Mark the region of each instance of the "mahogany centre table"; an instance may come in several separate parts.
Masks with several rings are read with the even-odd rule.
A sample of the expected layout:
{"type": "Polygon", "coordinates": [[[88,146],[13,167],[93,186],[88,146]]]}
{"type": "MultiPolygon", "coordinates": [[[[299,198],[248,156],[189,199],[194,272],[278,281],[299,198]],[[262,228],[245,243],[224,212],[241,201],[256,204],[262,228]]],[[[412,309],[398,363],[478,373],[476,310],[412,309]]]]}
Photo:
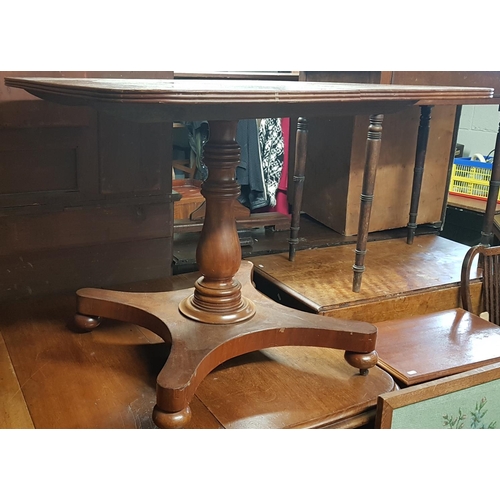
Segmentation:
{"type": "MultiPolygon", "coordinates": [[[[143,122],[161,122],[209,120],[210,138],[204,149],[204,160],[210,174],[201,189],[206,201],[206,214],[197,250],[197,261],[201,275],[192,288],[173,292],[135,293],[83,288],[77,292],[77,312],[74,323],[82,330],[89,331],[98,326],[102,317],[134,323],[150,329],[171,345],[169,356],[157,379],[157,401],[152,417],[159,427],[176,428],[186,426],[191,416],[190,403],[198,386],[206,375],[223,362],[242,354],[265,348],[288,345],[325,347],[343,350],[346,361],[365,375],[377,363],[376,342],[377,330],[372,324],[343,320],[296,311],[275,303],[255,290],[251,282],[252,264],[241,260],[241,253],[233,211],[239,188],[234,177],[240,150],[235,138],[238,119],[296,116],[371,115],[366,152],[366,173],[361,205],[360,223],[368,227],[371,205],[370,193],[381,139],[382,114],[396,112],[410,106],[441,101],[462,103],[464,98],[484,100],[492,96],[492,89],[304,82],[177,80],[30,78],[5,78],[6,85],[23,89],[40,98],[67,105],[85,105],[132,120],[143,122]]],[[[296,190],[300,191],[305,161],[306,119],[300,119],[297,134],[296,190]]],[[[358,238],[356,265],[361,271],[367,236],[363,233],[358,238]]],[[[291,241],[299,228],[294,211],[291,241]]]]}

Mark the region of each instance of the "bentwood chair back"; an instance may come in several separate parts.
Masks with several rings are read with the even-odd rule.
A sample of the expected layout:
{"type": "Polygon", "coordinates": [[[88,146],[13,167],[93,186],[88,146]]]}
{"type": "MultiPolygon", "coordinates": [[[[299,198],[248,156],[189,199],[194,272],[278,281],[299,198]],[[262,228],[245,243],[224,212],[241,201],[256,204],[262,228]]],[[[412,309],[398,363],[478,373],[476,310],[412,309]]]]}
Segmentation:
{"type": "Polygon", "coordinates": [[[495,246],[487,247],[482,245],[478,245],[470,248],[465,257],[462,265],[461,286],[460,292],[463,308],[472,313],[472,303],[470,287],[470,277],[472,265],[476,256],[479,256],[480,267],[482,268],[483,285],[482,288],[482,305],[484,312],[488,312],[488,320],[496,325],[500,325],[500,246],[495,246]]]}

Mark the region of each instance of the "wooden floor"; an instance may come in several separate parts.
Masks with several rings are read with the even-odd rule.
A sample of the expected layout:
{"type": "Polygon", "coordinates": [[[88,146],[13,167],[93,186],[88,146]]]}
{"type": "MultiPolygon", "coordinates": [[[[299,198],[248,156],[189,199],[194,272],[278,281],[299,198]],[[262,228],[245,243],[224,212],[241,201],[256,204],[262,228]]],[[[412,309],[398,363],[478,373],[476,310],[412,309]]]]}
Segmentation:
{"type": "MultiPolygon", "coordinates": [[[[68,330],[67,323],[72,316],[75,303],[73,294],[0,303],[0,428],[154,428],[151,415],[155,399],[155,380],[168,355],[168,349],[161,339],[146,329],[130,324],[108,321],[90,334],[78,335],[68,330]]],[[[306,308],[313,313],[349,317],[348,311],[355,311],[354,316],[365,321],[380,321],[380,310],[386,310],[383,320],[403,314],[412,315],[416,310],[396,306],[378,308],[378,315],[369,307],[388,297],[394,300],[417,294],[423,313],[443,304],[434,300],[436,290],[455,290],[465,246],[426,234],[417,237],[412,247],[397,239],[373,238],[368,247],[367,269],[361,294],[352,294],[350,287],[353,246],[346,243],[320,248],[304,238],[295,263],[288,263],[282,254],[251,257],[260,273],[282,279],[294,290],[295,301],[308,297],[306,308]],[[300,288],[299,282],[309,281],[308,289],[300,288]]],[[[325,425],[325,415],[338,412],[329,395],[340,379],[352,377],[351,368],[337,359],[339,351],[308,348],[275,348],[227,363],[214,372],[202,383],[192,404],[193,416],[190,428],[205,428],[277,426],[276,414],[282,426],[295,427],[325,425]],[[286,411],[280,410],[281,400],[275,396],[281,392],[264,379],[268,376],[280,385],[276,361],[282,374],[294,373],[295,381],[287,395],[296,402],[286,411]],[[225,416],[221,409],[229,400],[240,409],[245,401],[252,401],[252,412],[225,416]],[[233,376],[246,383],[240,391],[217,392],[212,384],[218,380],[222,387],[230,388],[233,376]],[[253,376],[252,363],[261,366],[268,375],[253,376]],[[296,396],[305,391],[311,396],[302,402],[296,396]],[[274,401],[273,411],[266,413],[266,405],[274,401]],[[341,366],[341,370],[331,370],[332,363],[341,366]],[[314,410],[309,401],[315,401],[314,410]]],[[[127,290],[161,291],[173,286],[166,280],[121,287],[127,290]]],[[[181,274],[172,279],[179,288],[191,287],[194,281],[194,274],[181,274]]],[[[389,387],[385,372],[376,372],[381,387],[389,387]]]]}

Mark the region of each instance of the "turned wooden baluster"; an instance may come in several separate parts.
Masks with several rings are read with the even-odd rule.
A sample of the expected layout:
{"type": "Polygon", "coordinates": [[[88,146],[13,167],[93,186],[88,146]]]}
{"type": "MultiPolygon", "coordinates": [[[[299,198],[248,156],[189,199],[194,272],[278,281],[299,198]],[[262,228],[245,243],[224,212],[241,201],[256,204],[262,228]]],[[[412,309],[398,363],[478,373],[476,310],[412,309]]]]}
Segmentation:
{"type": "Polygon", "coordinates": [[[372,207],[377,165],[381,146],[383,114],[370,115],[370,124],[368,130],[366,149],[366,154],[360,208],[357,242],[355,253],[355,263],[353,266],[353,292],[359,292],[362,280],[362,275],[365,269],[364,263],[371,211],[372,207]]]}
{"type": "Polygon", "coordinates": [[[409,218],[407,229],[407,243],[412,245],[414,238],[417,226],[416,222],[418,213],[418,209],[422,183],[430,126],[431,114],[432,106],[421,106],[420,122],[418,132],[414,171],[411,199],[409,218]]]}
{"type": "Polygon", "coordinates": [[[234,323],[248,319],[256,313],[253,302],[241,296],[241,285],[234,277],[240,266],[241,260],[241,250],[234,215],[234,204],[240,192],[240,188],[235,179],[235,172],[240,159],[240,148],[235,139],[238,121],[209,121],[210,137],[204,148],[204,162],[208,169],[208,177],[202,186],[201,192],[206,200],[206,214],[196,253],[197,264],[202,275],[196,282],[194,293],[179,304],[179,309],[185,316],[204,323],[219,324],[234,323]]]}
{"type": "Polygon", "coordinates": [[[294,199],[293,203],[291,224],[290,231],[290,236],[288,240],[289,246],[289,261],[293,262],[295,258],[296,248],[299,241],[298,236],[300,225],[300,216],[302,201],[305,176],[305,170],[307,150],[307,144],[308,124],[306,119],[302,117],[298,119],[296,137],[296,149],[293,182],[294,180],[294,199]]]}

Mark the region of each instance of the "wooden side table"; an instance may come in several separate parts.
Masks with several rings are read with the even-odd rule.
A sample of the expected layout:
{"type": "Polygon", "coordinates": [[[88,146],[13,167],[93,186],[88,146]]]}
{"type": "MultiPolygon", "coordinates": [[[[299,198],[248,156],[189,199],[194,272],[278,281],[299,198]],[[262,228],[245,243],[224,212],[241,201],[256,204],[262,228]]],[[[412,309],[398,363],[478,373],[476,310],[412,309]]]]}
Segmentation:
{"type": "MultiPolygon", "coordinates": [[[[239,193],[234,173],[239,160],[239,147],[235,140],[237,119],[271,116],[322,116],[365,113],[373,116],[368,138],[367,163],[374,172],[380,137],[381,113],[394,112],[421,102],[463,100],[467,98],[488,99],[493,92],[489,89],[480,89],[297,82],[164,80],[53,79],[48,78],[8,78],[5,84],[23,89],[38,97],[67,105],[90,105],[100,110],[142,122],[166,122],[208,119],[210,128],[210,139],[204,147],[204,161],[210,171],[201,191],[206,199],[206,214],[197,251],[197,260],[202,276],[191,290],[139,294],[82,288],[77,293],[77,313],[75,321],[78,328],[87,332],[98,326],[102,317],[137,323],[153,331],[171,345],[170,355],[157,380],[157,403],[152,417],[159,427],[174,428],[186,426],[191,416],[190,403],[199,385],[206,375],[223,362],[245,353],[276,346],[297,345],[343,349],[346,361],[365,375],[377,362],[375,326],[363,322],[342,320],[294,311],[273,302],[255,290],[251,281],[252,264],[241,261],[241,252],[233,212],[234,203],[239,193]]],[[[304,161],[304,141],[299,137],[297,158],[300,166],[304,161]]],[[[369,220],[370,204],[367,198],[362,205],[362,219],[369,220]]],[[[296,173],[300,184],[300,167],[296,173]]]]}

